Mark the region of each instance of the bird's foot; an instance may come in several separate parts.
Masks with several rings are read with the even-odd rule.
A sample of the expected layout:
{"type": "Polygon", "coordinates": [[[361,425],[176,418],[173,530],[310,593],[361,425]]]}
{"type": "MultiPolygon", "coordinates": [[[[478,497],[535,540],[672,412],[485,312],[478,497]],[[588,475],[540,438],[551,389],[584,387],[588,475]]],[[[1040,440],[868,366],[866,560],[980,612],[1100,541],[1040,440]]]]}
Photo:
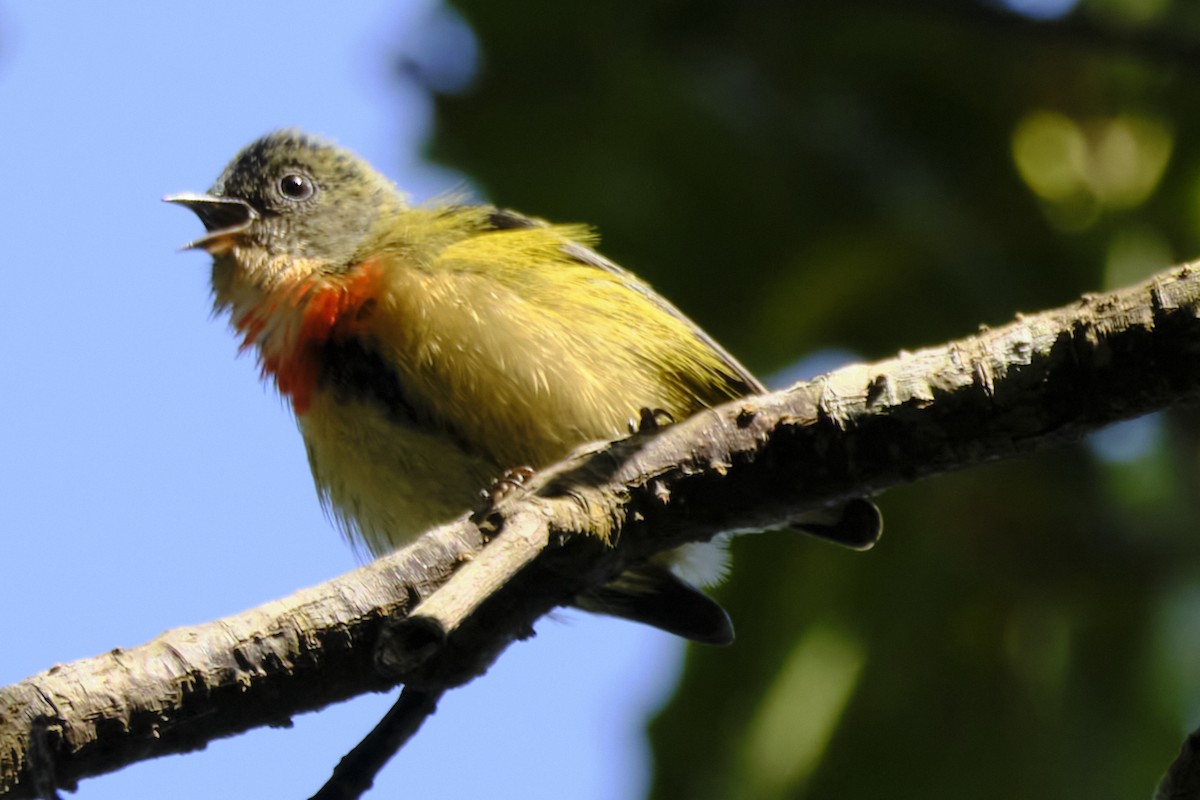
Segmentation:
{"type": "Polygon", "coordinates": [[[665,409],[644,407],[639,410],[639,416],[636,420],[631,418],[628,422],[630,434],[643,434],[647,435],[656,433],[662,428],[675,423],[673,415],[665,409]]]}
{"type": "Polygon", "coordinates": [[[486,534],[493,534],[499,532],[499,521],[493,513],[497,505],[505,498],[524,486],[535,473],[534,468],[527,466],[522,466],[507,470],[504,474],[492,482],[490,487],[481,491],[481,504],[471,516],[471,520],[486,534]]]}

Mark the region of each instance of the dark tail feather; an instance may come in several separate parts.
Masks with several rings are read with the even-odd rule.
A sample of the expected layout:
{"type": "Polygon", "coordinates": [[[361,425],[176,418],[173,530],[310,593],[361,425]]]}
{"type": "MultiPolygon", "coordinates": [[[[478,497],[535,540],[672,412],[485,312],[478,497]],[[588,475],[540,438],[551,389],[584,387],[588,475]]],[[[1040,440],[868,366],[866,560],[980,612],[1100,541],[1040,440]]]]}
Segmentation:
{"type": "Polygon", "coordinates": [[[804,532],[856,550],[867,550],[874,546],[881,535],[883,526],[882,517],[877,507],[867,498],[856,498],[840,506],[823,511],[792,524],[794,527],[804,532]]]}
{"type": "MultiPolygon", "coordinates": [[[[727,645],[732,643],[734,636],[732,623],[726,611],[715,601],[661,565],[645,564],[623,574],[615,581],[592,590],[576,599],[575,605],[582,609],[649,625],[670,633],[704,644],[727,645]]],[[[882,517],[875,505],[865,498],[856,498],[840,506],[812,514],[793,524],[795,528],[815,536],[858,550],[870,549],[878,540],[882,531],[882,517]]]]}
{"type": "Polygon", "coordinates": [[[665,567],[649,564],[631,570],[612,583],[597,588],[577,598],[575,605],[582,609],[649,625],[699,643],[717,645],[732,644],[734,633],[732,623],[726,611],[716,602],[699,590],[676,576],[665,567]]]}

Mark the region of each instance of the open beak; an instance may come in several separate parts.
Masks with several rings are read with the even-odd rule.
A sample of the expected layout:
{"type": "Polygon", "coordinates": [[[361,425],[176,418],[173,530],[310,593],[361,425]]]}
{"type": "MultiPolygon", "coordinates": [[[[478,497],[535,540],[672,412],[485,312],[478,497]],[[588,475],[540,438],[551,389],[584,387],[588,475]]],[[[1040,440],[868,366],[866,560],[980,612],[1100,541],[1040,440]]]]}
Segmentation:
{"type": "Polygon", "coordinates": [[[184,206],[194,212],[200,219],[207,231],[206,235],[183,246],[181,250],[202,249],[214,255],[227,252],[233,247],[239,234],[245,231],[252,221],[258,218],[258,212],[248,203],[239,199],[222,197],[214,195],[185,192],[165,196],[162,201],[184,206]]]}

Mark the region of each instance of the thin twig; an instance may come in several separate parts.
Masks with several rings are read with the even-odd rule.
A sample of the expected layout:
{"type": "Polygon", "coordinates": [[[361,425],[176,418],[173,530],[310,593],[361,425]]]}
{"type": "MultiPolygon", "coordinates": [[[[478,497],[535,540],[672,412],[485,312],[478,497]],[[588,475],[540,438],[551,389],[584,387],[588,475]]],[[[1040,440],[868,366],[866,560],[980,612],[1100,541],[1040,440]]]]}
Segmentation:
{"type": "Polygon", "coordinates": [[[393,706],[368,735],[339,762],[330,778],[310,800],[357,800],[372,786],[377,775],[387,763],[419,729],[425,720],[434,713],[442,693],[405,688],[393,706]]]}

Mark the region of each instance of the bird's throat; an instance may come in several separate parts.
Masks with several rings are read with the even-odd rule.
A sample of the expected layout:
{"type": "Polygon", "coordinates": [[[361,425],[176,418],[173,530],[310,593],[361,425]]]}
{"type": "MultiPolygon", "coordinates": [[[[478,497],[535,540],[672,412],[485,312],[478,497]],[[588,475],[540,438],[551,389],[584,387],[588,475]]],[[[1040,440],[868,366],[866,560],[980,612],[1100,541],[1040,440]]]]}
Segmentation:
{"type": "Polygon", "coordinates": [[[316,275],[275,288],[246,312],[234,317],[234,326],[243,335],[242,349],[257,348],[264,376],[273,378],[279,391],[288,397],[296,414],[303,415],[308,411],[315,391],[321,379],[328,344],[347,342],[367,334],[371,317],[377,303],[381,284],[379,264],[365,261],[337,275],[316,275]]]}

